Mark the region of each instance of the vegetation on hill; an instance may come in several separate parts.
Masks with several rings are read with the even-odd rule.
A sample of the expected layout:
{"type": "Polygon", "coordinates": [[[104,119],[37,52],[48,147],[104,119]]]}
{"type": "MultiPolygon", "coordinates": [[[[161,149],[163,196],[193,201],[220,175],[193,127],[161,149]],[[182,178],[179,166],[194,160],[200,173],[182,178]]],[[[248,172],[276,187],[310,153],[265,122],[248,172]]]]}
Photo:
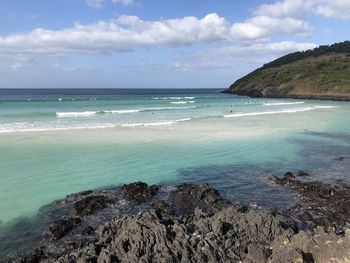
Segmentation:
{"type": "Polygon", "coordinates": [[[328,46],[321,46],[312,50],[292,53],[277,59],[269,63],[238,80],[230,86],[228,92],[242,95],[246,95],[256,97],[282,97],[309,98],[350,100],[350,41],[346,41],[328,46]]]}

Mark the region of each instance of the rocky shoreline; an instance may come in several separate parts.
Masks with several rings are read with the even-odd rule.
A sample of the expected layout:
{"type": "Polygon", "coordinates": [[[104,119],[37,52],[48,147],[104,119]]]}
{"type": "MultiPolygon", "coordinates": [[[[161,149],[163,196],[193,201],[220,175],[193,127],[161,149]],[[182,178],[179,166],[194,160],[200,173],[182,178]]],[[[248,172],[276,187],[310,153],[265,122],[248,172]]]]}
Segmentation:
{"type": "Polygon", "coordinates": [[[236,95],[243,96],[247,96],[253,98],[263,98],[284,99],[301,99],[320,100],[341,101],[350,101],[350,95],[330,95],[324,94],[326,95],[318,94],[283,94],[271,92],[264,94],[259,91],[255,90],[247,90],[243,92],[239,91],[232,92],[230,89],[226,89],[221,91],[219,93],[236,95]]]}
{"type": "Polygon", "coordinates": [[[207,185],[182,184],[175,187],[153,186],[138,182],[102,191],[87,191],[70,195],[66,198],[57,202],[58,208],[68,211],[66,215],[51,224],[43,236],[41,246],[22,258],[15,259],[9,262],[33,263],[38,262],[57,262],[61,263],[76,262],[350,262],[350,232],[349,225],[350,205],[350,187],[342,182],[334,186],[315,181],[303,180],[310,178],[308,173],[301,171],[296,175],[287,172],[283,177],[270,177],[273,184],[289,187],[298,193],[301,204],[292,207],[285,213],[232,204],[221,197],[218,191],[207,185]]]}

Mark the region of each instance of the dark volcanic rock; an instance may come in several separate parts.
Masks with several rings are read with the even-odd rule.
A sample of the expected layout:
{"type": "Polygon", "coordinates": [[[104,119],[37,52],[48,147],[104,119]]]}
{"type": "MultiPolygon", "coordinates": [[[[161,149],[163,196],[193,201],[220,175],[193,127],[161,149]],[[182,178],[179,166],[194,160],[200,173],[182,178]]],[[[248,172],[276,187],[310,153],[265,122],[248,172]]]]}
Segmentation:
{"type": "Polygon", "coordinates": [[[94,196],[89,196],[81,200],[76,202],[74,205],[75,210],[78,216],[83,216],[89,215],[97,211],[107,207],[108,205],[113,204],[115,203],[115,199],[110,198],[106,196],[101,195],[98,195],[94,196]]]}
{"type": "Polygon", "coordinates": [[[281,235],[291,236],[294,232],[284,221],[282,217],[273,216],[269,213],[254,211],[243,213],[238,212],[236,208],[232,207],[224,209],[212,216],[196,219],[190,222],[191,227],[176,217],[172,217],[173,224],[166,224],[148,212],[136,215],[128,216],[113,220],[99,229],[98,234],[98,244],[103,247],[103,251],[98,253],[89,246],[61,257],[59,262],[68,262],[69,258],[74,257],[80,260],[89,260],[96,257],[99,263],[106,257],[115,257],[121,262],[237,262],[245,258],[247,250],[252,259],[262,256],[261,262],[265,262],[270,254],[265,245],[269,244],[277,237],[281,235]]]}
{"type": "Polygon", "coordinates": [[[127,184],[122,187],[123,195],[124,198],[129,201],[134,201],[139,203],[144,202],[149,199],[153,197],[158,191],[158,186],[154,185],[153,185],[149,187],[146,183],[141,182],[137,182],[135,183],[127,184]]]}
{"type": "Polygon", "coordinates": [[[228,206],[228,204],[219,194],[217,190],[213,188],[206,184],[200,185],[184,184],[180,184],[174,192],[171,193],[171,198],[174,204],[182,213],[186,214],[190,214],[194,213],[196,206],[202,210],[206,213],[213,213],[220,210],[224,207],[228,206]]]}
{"type": "Polygon", "coordinates": [[[152,207],[155,211],[156,215],[157,215],[158,219],[163,219],[175,214],[174,209],[174,207],[170,204],[167,203],[163,201],[156,203],[152,205],[152,207]]]}
{"type": "Polygon", "coordinates": [[[84,229],[82,232],[83,235],[92,235],[95,231],[95,229],[93,227],[89,226],[85,228],[84,229]]]}
{"type": "MultiPolygon", "coordinates": [[[[72,231],[80,222],[79,217],[56,221],[50,228],[47,235],[49,242],[45,242],[43,246],[19,262],[28,263],[34,263],[111,262],[167,262],[171,263],[180,262],[230,262],[243,262],[247,263],[266,262],[280,263],[289,262],[348,262],[350,258],[350,230],[345,230],[343,236],[339,236],[325,232],[322,228],[316,227],[309,233],[296,230],[294,222],[279,214],[267,211],[233,206],[220,197],[216,190],[207,185],[194,185],[184,184],[177,187],[171,194],[171,198],[154,203],[139,204],[140,200],[152,197],[155,191],[141,183],[132,184],[130,189],[138,193],[137,203],[129,203],[128,205],[143,207],[144,211],[136,214],[123,213],[96,228],[89,227],[86,221],[92,217],[84,217],[80,227],[72,231]],[[58,240],[71,231],[64,239],[58,240]],[[183,213],[177,213],[176,209],[180,209],[183,213]]],[[[287,177],[274,179],[299,189],[304,188],[303,182],[287,177]]],[[[315,217],[308,212],[304,214],[306,221],[322,220],[322,224],[329,224],[323,217],[315,217]]],[[[335,189],[334,195],[350,189],[345,185],[341,185],[335,189]]],[[[96,214],[95,220],[100,218],[107,209],[96,214]]],[[[306,185],[306,192],[309,188],[315,191],[315,185],[306,185]]],[[[291,209],[297,211],[305,211],[299,206],[291,209]]],[[[124,190],[129,194],[132,192],[124,190]]]]}
{"type": "Polygon", "coordinates": [[[59,239],[63,237],[71,231],[81,223],[81,219],[79,218],[71,218],[67,219],[61,219],[56,221],[52,224],[49,226],[48,230],[45,235],[45,239],[49,241],[54,241],[59,239]]]}
{"type": "Polygon", "coordinates": [[[44,254],[43,250],[40,247],[39,249],[35,249],[31,254],[26,256],[18,261],[20,263],[40,263],[43,258],[45,257],[44,254]]]}
{"type": "Polygon", "coordinates": [[[310,175],[306,172],[301,170],[299,170],[297,174],[297,176],[301,177],[305,176],[309,176],[310,175]]]}
{"type": "Polygon", "coordinates": [[[268,262],[274,263],[295,262],[320,262],[324,263],[333,262],[350,262],[350,230],[346,230],[344,237],[341,237],[327,233],[321,228],[319,227],[314,230],[312,234],[308,234],[302,231],[290,238],[281,236],[274,240],[271,245],[272,253],[268,262]]]}
{"type": "Polygon", "coordinates": [[[295,178],[294,174],[292,172],[288,172],[284,174],[284,177],[291,178],[295,178]]]}
{"type": "Polygon", "coordinates": [[[276,176],[271,179],[277,184],[289,187],[298,193],[298,197],[308,205],[305,209],[309,210],[316,216],[313,216],[309,213],[305,213],[298,215],[302,221],[311,221],[317,226],[322,226],[326,229],[338,233],[342,233],[346,224],[350,222],[350,187],[344,183],[337,185],[332,185],[316,181],[312,181],[304,182],[296,179],[284,177],[280,178],[276,176]]]}

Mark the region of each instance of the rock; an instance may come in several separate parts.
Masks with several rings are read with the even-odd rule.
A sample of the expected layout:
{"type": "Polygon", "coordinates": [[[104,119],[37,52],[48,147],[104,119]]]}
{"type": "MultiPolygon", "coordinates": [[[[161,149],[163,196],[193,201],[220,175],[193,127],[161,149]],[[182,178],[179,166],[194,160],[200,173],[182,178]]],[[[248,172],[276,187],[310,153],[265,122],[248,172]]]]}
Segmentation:
{"type": "Polygon", "coordinates": [[[184,214],[193,214],[196,207],[200,208],[202,210],[207,213],[213,213],[219,210],[228,205],[226,201],[219,195],[218,191],[206,184],[198,185],[182,184],[177,187],[177,189],[171,193],[171,199],[176,207],[184,214]]]}
{"type": "MultiPolygon", "coordinates": [[[[322,228],[318,227],[310,235],[302,231],[290,238],[283,238],[281,235],[279,238],[272,242],[271,246],[272,250],[272,254],[270,258],[271,262],[337,262],[349,262],[350,258],[350,235],[346,235],[341,237],[327,233],[322,228]]],[[[350,229],[346,232],[350,234],[350,229]]]]}
{"type": "MultiPolygon", "coordinates": [[[[26,257],[26,261],[15,261],[13,262],[33,263],[110,262],[218,262],[243,262],[247,263],[266,262],[348,262],[350,258],[350,230],[345,228],[341,236],[325,231],[323,227],[316,227],[307,232],[296,229],[294,222],[280,214],[258,209],[251,209],[245,206],[233,206],[223,199],[216,190],[207,185],[194,185],[184,184],[179,186],[171,193],[171,199],[150,204],[130,203],[131,207],[139,207],[145,210],[132,214],[126,212],[110,219],[97,227],[96,221],[102,218],[111,211],[104,210],[94,216],[84,218],[84,222],[80,223],[80,218],[73,218],[58,220],[49,229],[43,247],[26,257]],[[51,240],[55,241],[66,235],[65,239],[55,242],[46,242],[51,240]],[[81,228],[71,231],[80,224],[81,228]]],[[[296,179],[283,177],[273,179],[300,192],[301,197],[308,202],[314,200],[313,195],[309,196],[309,192],[321,191],[326,192],[330,189],[334,189],[334,195],[325,195],[325,198],[339,198],[343,195],[342,203],[347,197],[347,192],[350,188],[346,185],[340,184],[337,188],[317,182],[302,182],[296,179]]],[[[318,222],[322,225],[337,224],[342,221],[339,215],[322,207],[323,214],[313,214],[322,212],[314,209],[311,216],[311,211],[298,206],[290,211],[303,212],[302,216],[307,221],[318,222]]],[[[137,185],[138,192],[144,193],[152,190],[149,186],[137,185]]],[[[143,200],[146,194],[139,194],[143,197],[135,200],[143,200]]],[[[323,197],[321,202],[326,202],[323,197]]]]}
{"type": "Polygon", "coordinates": [[[284,177],[291,178],[295,178],[294,174],[292,172],[288,172],[284,174],[284,177]]]}
{"type": "Polygon", "coordinates": [[[173,206],[163,201],[156,203],[152,205],[153,209],[154,209],[156,214],[158,218],[159,219],[163,219],[169,217],[170,215],[174,215],[174,210],[173,206]]]}
{"type": "Polygon", "coordinates": [[[76,202],[74,205],[75,210],[78,216],[85,216],[89,215],[110,205],[115,203],[115,199],[110,198],[106,196],[100,195],[96,195],[94,196],[89,196],[81,200],[76,202]]]}
{"type": "Polygon", "coordinates": [[[258,244],[249,244],[247,248],[247,250],[248,252],[244,261],[246,263],[265,263],[267,258],[269,258],[271,254],[271,250],[270,249],[258,244]]]}
{"type": "Polygon", "coordinates": [[[344,161],[345,159],[345,157],[338,157],[333,159],[336,161],[344,161]]]}
{"type": "Polygon", "coordinates": [[[90,235],[94,234],[95,230],[93,227],[89,226],[85,228],[84,229],[82,232],[83,235],[90,235]]]}
{"type": "Polygon", "coordinates": [[[158,186],[154,185],[153,185],[149,187],[146,183],[141,182],[137,182],[135,183],[127,184],[122,187],[123,195],[124,198],[129,201],[133,201],[139,203],[145,202],[147,200],[153,197],[158,191],[158,186]]]}
{"type": "Polygon", "coordinates": [[[81,223],[81,219],[79,218],[70,218],[68,219],[61,219],[56,221],[52,224],[49,226],[48,230],[45,235],[45,239],[51,242],[59,239],[63,237],[71,231],[81,223]]]}
{"type": "Polygon", "coordinates": [[[84,196],[94,193],[93,192],[92,190],[87,190],[85,191],[84,191],[77,193],[77,195],[84,196]]]}
{"type": "Polygon", "coordinates": [[[299,216],[300,218],[303,222],[308,222],[313,221],[313,218],[311,214],[307,211],[304,212],[299,216]]]}
{"type": "Polygon", "coordinates": [[[281,234],[288,236],[295,232],[285,224],[283,217],[274,216],[267,212],[257,211],[248,211],[242,214],[236,207],[227,207],[211,216],[201,217],[191,220],[181,220],[176,216],[169,216],[174,224],[166,224],[156,216],[148,212],[135,215],[127,215],[110,221],[99,229],[96,242],[85,247],[71,252],[61,257],[62,260],[74,256],[77,263],[96,256],[99,262],[201,262],[237,262],[249,257],[246,262],[266,262],[270,254],[268,247],[260,244],[268,244],[281,234]],[[91,248],[97,244],[102,247],[101,252],[91,248]],[[110,261],[112,256],[118,261],[110,261]]]}
{"type": "Polygon", "coordinates": [[[310,175],[306,172],[302,170],[299,170],[297,174],[297,176],[301,177],[308,176],[310,175]]]}
{"type": "Polygon", "coordinates": [[[290,188],[298,193],[298,197],[308,205],[305,208],[307,212],[305,212],[301,215],[297,215],[300,209],[296,210],[290,209],[289,213],[300,218],[303,222],[308,221],[312,222],[316,226],[321,226],[330,231],[334,231],[337,233],[342,233],[346,224],[350,222],[350,187],[344,183],[341,183],[337,185],[332,185],[316,181],[303,182],[296,179],[284,177],[273,177],[272,180],[277,184],[285,186],[290,188]],[[310,216],[312,212],[314,216],[310,216]]]}
{"type": "Polygon", "coordinates": [[[39,249],[35,249],[31,254],[26,256],[18,261],[20,263],[40,263],[40,261],[44,256],[43,251],[40,247],[39,249]]]}

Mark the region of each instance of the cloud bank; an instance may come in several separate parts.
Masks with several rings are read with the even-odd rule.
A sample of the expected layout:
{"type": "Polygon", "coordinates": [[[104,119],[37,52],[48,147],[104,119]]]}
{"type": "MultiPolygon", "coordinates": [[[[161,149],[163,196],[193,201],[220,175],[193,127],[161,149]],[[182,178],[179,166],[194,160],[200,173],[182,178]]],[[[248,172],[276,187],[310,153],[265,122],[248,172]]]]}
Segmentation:
{"type": "Polygon", "coordinates": [[[311,30],[307,23],[297,19],[291,18],[273,18],[265,16],[256,16],[242,23],[230,23],[224,18],[215,13],[211,13],[202,18],[191,16],[177,19],[173,19],[154,21],[145,21],[135,16],[122,16],[115,20],[107,21],[102,21],[90,24],[76,24],[72,27],[59,30],[51,30],[42,28],[38,28],[26,33],[18,33],[0,37],[0,53],[55,53],[78,52],[120,52],[142,47],[149,47],[161,45],[175,46],[188,45],[199,43],[228,42],[235,42],[239,40],[253,40],[270,37],[276,34],[309,34],[311,30]]]}
{"type": "Polygon", "coordinates": [[[298,18],[303,17],[310,14],[324,16],[324,17],[340,19],[350,19],[350,0],[285,0],[283,1],[278,1],[272,4],[264,4],[260,6],[254,11],[255,15],[263,15],[273,17],[289,17],[298,18]]]}

